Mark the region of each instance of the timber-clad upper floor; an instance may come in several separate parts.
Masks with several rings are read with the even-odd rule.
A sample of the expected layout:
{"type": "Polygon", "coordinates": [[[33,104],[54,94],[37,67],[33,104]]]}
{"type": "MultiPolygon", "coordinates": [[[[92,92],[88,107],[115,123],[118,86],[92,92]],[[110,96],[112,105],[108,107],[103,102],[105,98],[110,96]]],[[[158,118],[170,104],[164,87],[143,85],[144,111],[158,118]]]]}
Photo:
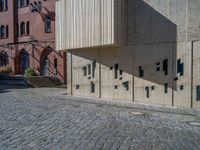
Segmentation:
{"type": "Polygon", "coordinates": [[[200,1],[194,0],[128,0],[84,0],[86,1],[78,0],[58,0],[56,3],[56,36],[57,50],[76,49],[78,48],[114,46],[143,44],[148,43],[160,43],[190,41],[200,40],[200,1]]]}

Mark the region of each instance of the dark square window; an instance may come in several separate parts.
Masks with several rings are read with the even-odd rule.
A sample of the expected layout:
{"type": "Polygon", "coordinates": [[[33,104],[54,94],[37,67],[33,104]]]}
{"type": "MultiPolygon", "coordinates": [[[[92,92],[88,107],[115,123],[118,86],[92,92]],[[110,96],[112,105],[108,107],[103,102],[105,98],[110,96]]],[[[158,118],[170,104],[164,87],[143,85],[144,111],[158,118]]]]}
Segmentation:
{"type": "Polygon", "coordinates": [[[76,86],[77,91],[80,87],[79,85],[76,85],[76,86]]]}
{"type": "Polygon", "coordinates": [[[180,85],[180,90],[184,90],[184,85],[180,85]]]}

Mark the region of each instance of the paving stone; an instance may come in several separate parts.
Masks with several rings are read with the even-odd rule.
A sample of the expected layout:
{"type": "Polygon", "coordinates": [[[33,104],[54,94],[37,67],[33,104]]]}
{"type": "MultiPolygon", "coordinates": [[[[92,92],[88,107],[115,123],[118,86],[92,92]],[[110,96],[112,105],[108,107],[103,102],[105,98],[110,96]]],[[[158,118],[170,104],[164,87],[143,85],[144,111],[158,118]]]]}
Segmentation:
{"type": "Polygon", "coordinates": [[[65,89],[48,88],[30,89],[16,89],[0,86],[0,149],[49,149],[71,149],[84,150],[92,149],[96,150],[103,149],[109,149],[113,150],[120,149],[127,149],[131,150],[138,149],[200,149],[200,128],[197,123],[194,116],[160,112],[129,108],[100,104],[93,104],[93,103],[74,100],[74,98],[63,94],[66,93],[65,89]]]}

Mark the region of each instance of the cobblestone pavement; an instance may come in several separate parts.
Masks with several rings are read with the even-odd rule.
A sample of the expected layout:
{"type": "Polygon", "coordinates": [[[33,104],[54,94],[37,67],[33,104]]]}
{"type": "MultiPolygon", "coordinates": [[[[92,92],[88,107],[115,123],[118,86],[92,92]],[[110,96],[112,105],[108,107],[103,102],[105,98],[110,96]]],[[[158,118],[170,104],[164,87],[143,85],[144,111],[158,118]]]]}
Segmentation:
{"type": "Polygon", "coordinates": [[[132,109],[110,106],[71,101],[69,97],[63,95],[66,91],[63,89],[44,88],[38,89],[11,89],[0,86],[0,150],[7,149],[28,149],[44,149],[61,150],[65,149],[92,150],[98,149],[111,150],[121,149],[119,150],[158,149],[178,149],[185,150],[200,149],[200,127],[190,125],[188,121],[198,121],[200,118],[193,116],[185,116],[176,114],[132,109]]]}

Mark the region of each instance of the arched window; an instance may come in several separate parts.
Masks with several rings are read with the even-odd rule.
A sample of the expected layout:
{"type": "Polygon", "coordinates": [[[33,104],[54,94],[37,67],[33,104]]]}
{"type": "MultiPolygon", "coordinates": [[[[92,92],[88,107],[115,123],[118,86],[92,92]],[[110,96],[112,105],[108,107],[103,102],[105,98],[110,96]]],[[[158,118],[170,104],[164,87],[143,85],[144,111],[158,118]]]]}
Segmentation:
{"type": "Polygon", "coordinates": [[[25,23],[23,21],[20,26],[20,29],[21,35],[25,35],[25,23]]]}
{"type": "Polygon", "coordinates": [[[6,38],[8,38],[9,34],[9,28],[7,24],[6,29],[6,38]]]}
{"type": "Polygon", "coordinates": [[[30,31],[29,26],[30,28],[30,25],[29,20],[26,24],[26,34],[29,35],[30,31]]]}
{"type": "Polygon", "coordinates": [[[5,35],[5,28],[3,24],[0,29],[0,36],[2,39],[5,35]]]}
{"type": "Polygon", "coordinates": [[[51,17],[50,16],[46,16],[45,21],[45,31],[46,33],[51,32],[51,17]]]}
{"type": "Polygon", "coordinates": [[[1,53],[0,51],[0,65],[1,67],[6,66],[9,64],[8,56],[6,52],[2,51],[1,53]]]}
{"type": "Polygon", "coordinates": [[[4,0],[0,0],[0,11],[4,11],[5,7],[5,5],[4,0]]]}

